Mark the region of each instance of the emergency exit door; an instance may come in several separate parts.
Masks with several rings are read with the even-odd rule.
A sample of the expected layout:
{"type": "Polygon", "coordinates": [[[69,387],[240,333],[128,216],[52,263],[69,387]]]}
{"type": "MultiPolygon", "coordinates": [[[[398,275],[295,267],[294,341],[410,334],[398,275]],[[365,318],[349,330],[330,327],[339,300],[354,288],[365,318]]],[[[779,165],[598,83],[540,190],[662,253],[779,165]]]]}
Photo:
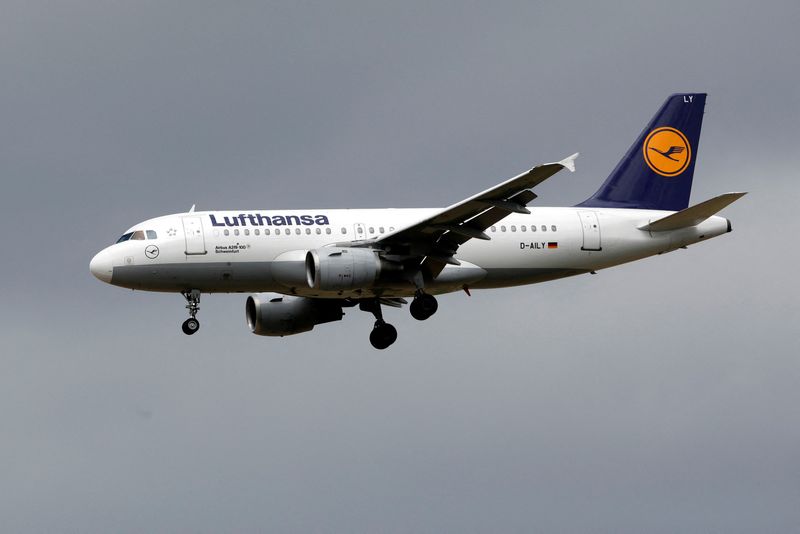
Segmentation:
{"type": "Polygon", "coordinates": [[[354,240],[363,240],[367,239],[366,226],[362,223],[354,223],[354,230],[355,236],[354,240]]]}

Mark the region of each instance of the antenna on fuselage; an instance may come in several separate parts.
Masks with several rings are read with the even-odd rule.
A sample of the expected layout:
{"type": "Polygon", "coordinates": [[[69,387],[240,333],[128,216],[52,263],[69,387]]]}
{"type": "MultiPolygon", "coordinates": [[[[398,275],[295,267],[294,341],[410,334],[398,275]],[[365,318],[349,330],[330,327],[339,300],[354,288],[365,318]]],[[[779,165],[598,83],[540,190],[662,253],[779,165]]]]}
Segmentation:
{"type": "Polygon", "coordinates": [[[196,205],[194,204],[193,204],[188,212],[191,213],[193,213],[195,210],[196,205]]]}

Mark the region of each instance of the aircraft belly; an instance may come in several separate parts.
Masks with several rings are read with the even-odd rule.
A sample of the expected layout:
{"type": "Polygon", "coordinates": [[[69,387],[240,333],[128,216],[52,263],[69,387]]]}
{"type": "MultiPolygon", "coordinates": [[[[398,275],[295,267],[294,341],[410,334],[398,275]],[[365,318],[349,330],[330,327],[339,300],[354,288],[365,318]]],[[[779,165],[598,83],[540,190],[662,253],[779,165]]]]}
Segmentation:
{"type": "Polygon", "coordinates": [[[470,286],[473,289],[485,289],[517,286],[537,283],[549,281],[567,277],[587,273],[588,271],[584,269],[550,268],[493,268],[487,270],[487,276],[479,282],[470,286]]]}
{"type": "Polygon", "coordinates": [[[287,290],[273,280],[271,262],[194,262],[152,265],[135,265],[114,267],[111,284],[133,289],[156,291],[182,291],[188,289],[198,289],[203,292],[251,292],[287,290]]]}

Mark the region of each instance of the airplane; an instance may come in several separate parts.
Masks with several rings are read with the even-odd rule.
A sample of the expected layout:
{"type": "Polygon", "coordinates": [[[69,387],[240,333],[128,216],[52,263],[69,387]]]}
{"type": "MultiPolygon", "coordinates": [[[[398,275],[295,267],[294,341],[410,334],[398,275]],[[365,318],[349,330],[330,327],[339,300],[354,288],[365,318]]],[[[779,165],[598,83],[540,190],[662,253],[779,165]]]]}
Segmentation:
{"type": "Polygon", "coordinates": [[[409,306],[411,316],[420,321],[430,318],[438,309],[437,295],[453,292],[519,286],[588,273],[682,248],[732,231],[731,221],[715,214],[747,193],[732,191],[689,207],[689,201],[706,97],[706,93],[683,93],[670,95],[595,194],[572,207],[526,207],[538,196],[531,189],[565,168],[574,173],[577,153],[558,162],[542,164],[446,208],[414,209],[345,209],[194,211],[156,217],[132,226],[113,244],[95,254],[90,263],[90,273],[103,282],[129,289],[182,293],[190,316],[181,326],[189,336],[199,331],[198,315],[201,293],[248,293],[244,312],[251,332],[261,336],[287,336],[311,331],[316,325],[342,320],[345,309],[357,307],[376,318],[368,338],[375,349],[385,349],[397,341],[397,329],[383,319],[383,308],[409,306]]]}

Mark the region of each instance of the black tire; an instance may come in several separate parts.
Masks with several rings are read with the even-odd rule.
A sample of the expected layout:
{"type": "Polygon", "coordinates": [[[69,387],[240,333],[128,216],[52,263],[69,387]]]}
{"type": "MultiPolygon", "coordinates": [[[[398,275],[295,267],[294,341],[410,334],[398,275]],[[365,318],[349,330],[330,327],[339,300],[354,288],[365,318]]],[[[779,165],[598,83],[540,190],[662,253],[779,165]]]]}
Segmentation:
{"type": "Polygon", "coordinates": [[[416,319],[421,321],[430,318],[438,309],[438,302],[434,296],[426,294],[422,294],[414,299],[410,305],[410,314],[416,319]]]}
{"type": "Polygon", "coordinates": [[[197,332],[199,328],[199,321],[194,318],[189,318],[182,324],[182,328],[183,332],[187,335],[191,335],[197,332]]]}
{"type": "Polygon", "coordinates": [[[370,342],[374,348],[381,350],[386,349],[396,341],[397,337],[397,330],[393,325],[386,323],[375,326],[370,334],[370,342]]]}

